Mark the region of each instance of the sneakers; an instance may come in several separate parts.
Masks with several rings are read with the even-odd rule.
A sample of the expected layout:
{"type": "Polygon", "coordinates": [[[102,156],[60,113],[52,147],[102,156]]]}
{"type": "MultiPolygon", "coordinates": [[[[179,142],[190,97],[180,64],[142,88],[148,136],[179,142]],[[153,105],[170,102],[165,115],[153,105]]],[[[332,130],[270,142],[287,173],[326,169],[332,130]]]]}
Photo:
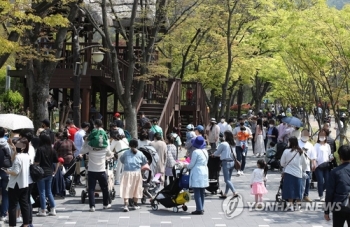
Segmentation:
{"type": "Polygon", "coordinates": [[[1,217],[0,216],[0,221],[4,221],[8,218],[5,216],[1,217]]]}
{"type": "Polygon", "coordinates": [[[128,212],[129,210],[128,206],[126,204],[123,209],[124,212],[128,212]]]}
{"type": "Polygon", "coordinates": [[[137,210],[141,208],[137,205],[135,204],[130,207],[134,210],[137,210]]]}
{"type": "Polygon", "coordinates": [[[95,212],[95,207],[93,205],[90,209],[90,212],[95,212]]]}
{"type": "Polygon", "coordinates": [[[322,202],[326,201],[324,200],[326,199],[322,196],[318,198],[320,199],[319,200],[322,202]]]}
{"type": "Polygon", "coordinates": [[[238,171],[237,174],[237,176],[240,176],[241,175],[241,171],[238,171]]]}
{"type": "Polygon", "coordinates": [[[43,212],[44,211],[39,211],[36,216],[41,217],[46,217],[47,215],[45,211],[43,212]]]}
{"type": "Polygon", "coordinates": [[[243,171],[240,171],[240,175],[244,175],[243,171]]]}
{"type": "Polygon", "coordinates": [[[103,206],[103,209],[110,209],[111,208],[111,204],[106,205],[108,206],[103,206]]]}
{"type": "Polygon", "coordinates": [[[312,201],[308,196],[304,196],[303,201],[306,202],[312,202],[312,201]]]}
{"type": "Polygon", "coordinates": [[[56,212],[55,208],[51,208],[51,210],[49,214],[49,216],[56,216],[56,212]]]}
{"type": "Polygon", "coordinates": [[[16,220],[17,223],[23,223],[23,221],[22,217],[17,217],[16,220]]]}

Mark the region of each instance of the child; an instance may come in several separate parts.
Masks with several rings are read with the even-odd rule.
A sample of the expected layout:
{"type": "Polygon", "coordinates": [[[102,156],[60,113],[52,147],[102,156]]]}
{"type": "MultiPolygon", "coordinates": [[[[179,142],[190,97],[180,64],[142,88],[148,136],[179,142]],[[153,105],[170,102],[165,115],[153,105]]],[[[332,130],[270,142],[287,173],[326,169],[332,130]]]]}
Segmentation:
{"type": "Polygon", "coordinates": [[[94,121],[94,123],[95,127],[87,139],[88,143],[88,145],[95,149],[104,149],[108,147],[109,141],[107,134],[102,127],[103,125],[101,120],[99,119],[98,119],[94,121]]]}
{"type": "Polygon", "coordinates": [[[262,196],[268,192],[266,188],[264,183],[266,180],[266,164],[264,160],[263,159],[259,159],[257,162],[257,168],[253,172],[251,179],[251,194],[255,195],[255,200],[257,209],[262,207],[262,205],[257,203],[262,202],[262,196]]]}

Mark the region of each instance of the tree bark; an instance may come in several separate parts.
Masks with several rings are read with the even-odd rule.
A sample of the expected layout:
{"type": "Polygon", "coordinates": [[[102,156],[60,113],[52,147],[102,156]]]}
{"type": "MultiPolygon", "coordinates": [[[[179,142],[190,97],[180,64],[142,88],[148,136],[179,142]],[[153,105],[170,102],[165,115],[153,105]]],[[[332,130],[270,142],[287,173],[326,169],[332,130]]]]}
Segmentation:
{"type": "Polygon", "coordinates": [[[241,109],[243,101],[244,90],[243,89],[243,85],[240,85],[239,88],[237,95],[237,106],[238,104],[237,118],[240,118],[242,114],[241,113],[241,109]]]}

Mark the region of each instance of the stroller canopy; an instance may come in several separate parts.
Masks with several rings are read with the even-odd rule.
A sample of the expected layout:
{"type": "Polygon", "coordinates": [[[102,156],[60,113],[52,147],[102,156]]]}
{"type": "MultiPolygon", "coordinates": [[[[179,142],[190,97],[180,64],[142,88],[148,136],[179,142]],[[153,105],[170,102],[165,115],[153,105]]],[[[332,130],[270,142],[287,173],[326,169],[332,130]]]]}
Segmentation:
{"type": "Polygon", "coordinates": [[[158,160],[159,162],[159,157],[157,152],[155,148],[152,146],[147,145],[145,146],[139,148],[139,149],[146,157],[149,163],[150,168],[153,174],[156,174],[157,166],[158,160]]]}

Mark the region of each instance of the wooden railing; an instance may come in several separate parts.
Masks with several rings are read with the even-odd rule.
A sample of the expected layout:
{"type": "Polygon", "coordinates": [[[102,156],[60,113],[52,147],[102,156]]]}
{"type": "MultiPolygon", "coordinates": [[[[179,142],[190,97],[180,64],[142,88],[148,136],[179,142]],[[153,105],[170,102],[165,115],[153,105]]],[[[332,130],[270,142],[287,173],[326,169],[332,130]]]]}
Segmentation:
{"type": "Polygon", "coordinates": [[[165,134],[167,132],[172,119],[176,108],[179,109],[180,102],[181,98],[180,99],[181,79],[177,79],[172,82],[172,85],[168,94],[167,100],[166,100],[164,108],[159,120],[159,126],[163,129],[165,134]]]}

